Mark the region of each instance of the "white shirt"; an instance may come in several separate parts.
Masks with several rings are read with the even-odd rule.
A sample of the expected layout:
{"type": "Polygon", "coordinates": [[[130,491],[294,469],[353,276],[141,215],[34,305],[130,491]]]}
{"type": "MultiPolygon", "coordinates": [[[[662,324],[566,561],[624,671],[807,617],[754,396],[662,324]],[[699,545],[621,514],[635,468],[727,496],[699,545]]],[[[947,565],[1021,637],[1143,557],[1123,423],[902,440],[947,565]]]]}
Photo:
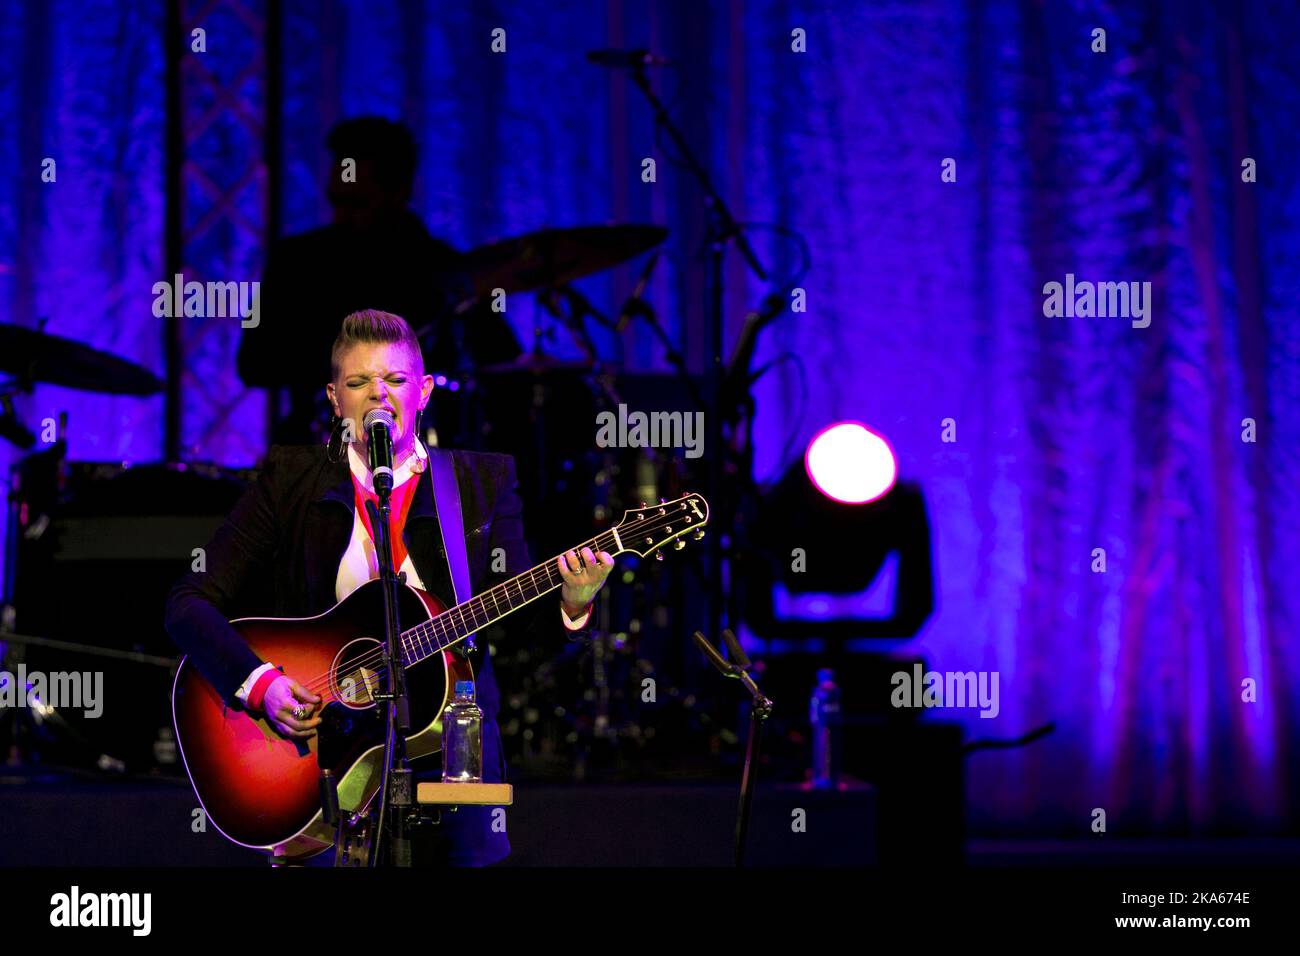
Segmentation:
{"type": "MultiPolygon", "coordinates": [[[[380,577],[375,546],[363,523],[360,510],[355,509],[354,522],[349,543],[341,559],[336,577],[335,597],[340,602],[364,583],[380,577]]],[[[418,481],[419,474],[423,472],[429,454],[417,437],[413,452],[394,471],[394,490],[413,478],[418,481]],[[417,461],[421,466],[416,471],[417,461]]],[[[348,447],[349,465],[353,476],[368,491],[374,491],[370,469],[353,442],[348,447]]],[[[275,666],[267,662],[255,669],[236,692],[237,699],[246,704],[248,695],[262,674],[275,666]]],[[[426,591],[408,553],[398,571],[406,573],[406,581],[413,586],[426,591]]],[[[563,623],[568,630],[577,631],[586,626],[590,612],[585,613],[575,620],[569,618],[561,603],[560,610],[563,623]]]]}
{"type": "MultiPolygon", "coordinates": [[[[377,554],[374,544],[362,521],[362,509],[355,509],[354,520],[350,542],[340,562],[336,578],[335,597],[340,602],[361,585],[379,577],[377,554]]],[[[421,442],[417,438],[414,453],[394,469],[394,490],[400,487],[424,470],[428,455],[421,442]],[[414,470],[419,463],[419,471],[414,470]]],[[[371,473],[355,442],[348,445],[348,457],[352,475],[366,491],[374,492],[371,473]]],[[[422,590],[427,590],[415,570],[408,553],[397,571],[406,573],[407,583],[422,590]]]]}

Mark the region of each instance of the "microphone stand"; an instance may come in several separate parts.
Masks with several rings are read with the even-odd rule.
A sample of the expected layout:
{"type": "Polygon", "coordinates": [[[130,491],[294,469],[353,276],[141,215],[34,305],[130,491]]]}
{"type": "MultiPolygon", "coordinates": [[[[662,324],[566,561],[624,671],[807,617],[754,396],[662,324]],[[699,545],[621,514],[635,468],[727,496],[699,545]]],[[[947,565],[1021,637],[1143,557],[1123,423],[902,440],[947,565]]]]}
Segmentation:
{"type": "Polygon", "coordinates": [[[387,702],[384,764],[379,791],[381,798],[368,865],[374,867],[377,863],[386,821],[390,829],[391,848],[388,859],[392,866],[407,867],[411,866],[410,818],[414,797],[411,773],[406,754],[405,736],[410,729],[410,724],[404,660],[398,645],[400,630],[397,614],[397,586],[405,580],[394,574],[389,528],[391,484],[376,484],[377,503],[367,500],[366,505],[373,532],[383,596],[387,683],[384,692],[370,695],[373,700],[387,702]]]}
{"type": "Polygon", "coordinates": [[[746,841],[752,801],[760,759],[763,728],[775,705],[761,691],[748,673],[751,663],[730,630],[723,630],[723,637],[734,663],[724,658],[716,647],[698,630],[693,636],[694,640],[709,661],[726,677],[740,679],[751,696],[750,720],[746,756],[742,776],[740,801],[734,840],[734,866],[743,866],[746,841]]]}
{"type": "MultiPolygon", "coordinates": [[[[682,132],[672,121],[664,104],[651,89],[644,61],[634,64],[630,74],[653,111],[656,123],[667,132],[683,160],[702,188],[707,209],[706,238],[708,259],[705,315],[709,330],[708,353],[709,383],[714,405],[713,413],[709,416],[706,443],[714,450],[710,458],[710,480],[720,527],[725,529],[709,552],[713,580],[725,587],[733,572],[732,561],[735,550],[732,515],[735,507],[728,489],[736,480],[728,475],[729,463],[723,428],[724,408],[723,330],[724,256],[729,243],[733,242],[754,274],[762,281],[768,278],[753,249],[723,198],[714,187],[707,171],[690,149],[682,132]]],[[[711,630],[716,632],[725,617],[727,626],[735,626],[738,613],[734,597],[728,596],[725,609],[717,598],[710,599],[711,630]]]]}

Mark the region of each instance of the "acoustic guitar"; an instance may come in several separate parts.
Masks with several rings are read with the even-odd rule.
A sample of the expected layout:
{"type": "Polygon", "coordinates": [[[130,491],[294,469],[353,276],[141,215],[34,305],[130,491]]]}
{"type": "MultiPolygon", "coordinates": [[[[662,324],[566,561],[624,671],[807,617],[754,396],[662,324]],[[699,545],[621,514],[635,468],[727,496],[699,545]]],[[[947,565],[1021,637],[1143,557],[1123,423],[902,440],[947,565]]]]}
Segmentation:
{"type": "MultiPolygon", "coordinates": [[[[282,737],[263,716],[227,704],[186,656],[177,671],[172,698],[176,736],[185,766],[208,821],[232,842],[292,861],[322,853],[334,845],[335,829],[324,822],[318,785],[322,768],[331,769],[337,781],[341,814],[365,813],[378,791],[382,772],[385,710],[372,696],[383,693],[386,683],[382,630],[376,637],[376,623],[383,620],[383,594],[379,580],[371,580],[324,613],[310,618],[242,618],[231,622],[255,653],[322,698],[321,722],[316,735],[303,741],[282,737]]],[[[411,761],[440,752],[442,710],[450,703],[456,680],[473,680],[471,664],[452,648],[462,640],[563,585],[555,557],[454,607],[444,608],[433,596],[407,584],[398,588],[399,643],[406,667],[412,731],[405,741],[411,761]]],[[[579,546],[616,555],[627,552],[646,557],[672,541],[679,550],[688,536],[701,537],[708,518],[708,503],[699,495],[689,494],[671,502],[629,510],[618,524],[579,546]]]]}

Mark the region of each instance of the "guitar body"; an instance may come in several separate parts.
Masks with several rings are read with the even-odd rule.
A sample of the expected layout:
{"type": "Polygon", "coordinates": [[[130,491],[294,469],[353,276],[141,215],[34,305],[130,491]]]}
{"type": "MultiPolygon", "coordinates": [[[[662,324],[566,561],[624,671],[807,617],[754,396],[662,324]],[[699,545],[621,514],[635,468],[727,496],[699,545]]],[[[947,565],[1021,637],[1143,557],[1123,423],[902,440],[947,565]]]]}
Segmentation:
{"type": "MultiPolygon", "coordinates": [[[[174,724],[183,761],[208,820],[229,840],[293,861],[330,849],[336,833],[321,820],[319,777],[322,767],[332,770],[338,782],[340,812],[364,812],[378,791],[382,772],[385,717],[384,707],[369,700],[369,689],[385,676],[376,654],[382,650],[383,634],[374,629],[383,619],[382,588],[377,580],[366,583],[328,611],[311,619],[245,618],[231,622],[261,659],[277,664],[285,673],[328,701],[315,736],[305,741],[282,738],[263,717],[227,705],[187,657],[180,662],[173,693],[174,724]]],[[[456,681],[474,679],[469,662],[451,650],[443,650],[423,666],[406,669],[412,733],[405,739],[410,760],[438,753],[441,746],[441,715],[456,681]]],[[[399,587],[398,616],[403,631],[436,616],[444,610],[436,598],[414,587],[399,587]]]]}
{"type": "MultiPolygon", "coordinates": [[[[327,612],[308,619],[246,618],[231,622],[261,659],[272,663],[326,701],[317,735],[304,741],[282,738],[265,719],[224,702],[186,657],[182,660],[173,691],[174,724],[183,761],[207,818],[229,840],[291,861],[319,854],[333,846],[337,833],[321,819],[319,776],[322,769],[331,769],[337,782],[341,814],[365,812],[378,792],[383,768],[385,712],[369,698],[386,677],[379,659],[384,637],[373,629],[383,618],[383,592],[377,579],[363,585],[327,612]]],[[[457,680],[473,680],[471,665],[451,648],[470,635],[562,586],[557,556],[447,610],[428,594],[407,585],[398,589],[398,618],[405,657],[412,733],[405,738],[408,759],[424,758],[441,750],[441,716],[457,680]]],[[[670,542],[682,549],[686,537],[703,538],[709,504],[695,493],[626,511],[620,524],[577,546],[616,555],[627,552],[645,557],[670,542]]]]}

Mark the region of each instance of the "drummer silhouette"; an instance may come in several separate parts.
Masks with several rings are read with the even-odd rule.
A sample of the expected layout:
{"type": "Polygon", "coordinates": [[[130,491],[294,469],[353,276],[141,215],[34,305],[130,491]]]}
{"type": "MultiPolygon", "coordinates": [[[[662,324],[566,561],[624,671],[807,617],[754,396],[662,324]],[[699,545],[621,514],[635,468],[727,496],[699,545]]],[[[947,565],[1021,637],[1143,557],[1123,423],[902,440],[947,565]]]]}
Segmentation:
{"type": "Polygon", "coordinates": [[[503,316],[485,307],[457,315],[456,309],[472,296],[459,251],[447,243],[434,238],[410,207],[418,151],[413,135],[406,125],[377,116],[363,116],[336,123],[325,140],[332,157],[326,192],[332,211],[331,224],[276,241],[268,253],[261,285],[260,324],[243,330],[237,361],[238,375],[246,385],[277,390],[269,439],[272,444],[322,443],[328,435],[328,406],[324,399],[331,346],[344,315],[369,308],[403,315],[420,334],[426,365],[432,372],[457,370],[467,365],[511,361],[522,351],[503,316]]]}

